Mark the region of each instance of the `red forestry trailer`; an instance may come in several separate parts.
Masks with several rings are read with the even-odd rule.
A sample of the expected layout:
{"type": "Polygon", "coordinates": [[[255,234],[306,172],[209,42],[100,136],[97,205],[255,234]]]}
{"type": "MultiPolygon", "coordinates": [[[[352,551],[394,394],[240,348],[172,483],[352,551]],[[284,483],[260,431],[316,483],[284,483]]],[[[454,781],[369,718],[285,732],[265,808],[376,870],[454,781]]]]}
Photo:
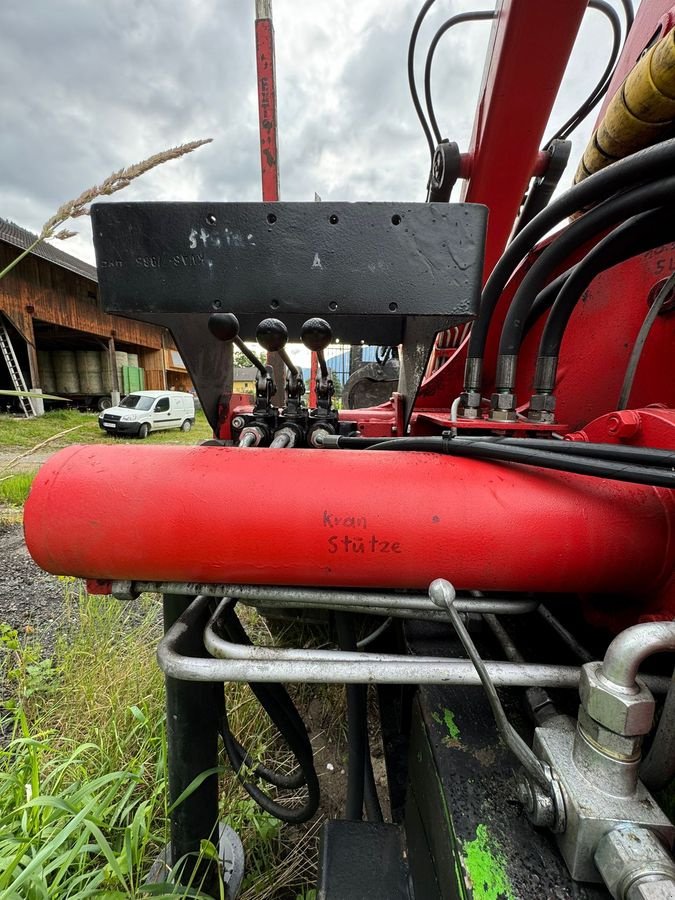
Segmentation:
{"type": "MultiPolygon", "coordinates": [[[[170,327],[214,431],[214,439],[196,447],[73,447],[59,452],[40,470],[25,510],[26,539],[34,559],[48,572],[85,577],[91,590],[133,599],[146,590],[163,594],[166,633],[157,655],[167,679],[170,791],[174,800],[202,773],[218,767],[219,741],[247,791],[265,809],[288,823],[308,821],[320,806],[319,782],[305,725],[284,684],[345,683],[350,752],[344,816],[323,825],[318,892],[321,898],[675,898],[672,791],[675,777],[675,578],[675,381],[673,377],[675,256],[675,9],[670,0],[643,0],[634,20],[630,0],[500,0],[495,9],[452,17],[433,38],[425,69],[426,114],[415,85],[414,54],[421,26],[434,1],[426,0],[412,30],[409,66],[414,103],[428,140],[430,169],[426,202],[290,203],[279,201],[273,82],[260,83],[264,202],[258,203],[105,203],[92,210],[101,295],[107,311],[170,327]],[[464,150],[442,136],[431,98],[431,62],[442,34],[474,17],[492,29],[471,145],[464,150]],[[324,355],[334,326],[346,342],[400,347],[400,382],[390,401],[374,408],[337,411],[324,355]],[[549,139],[543,134],[586,8],[609,23],[614,45],[605,71],[575,114],[549,139]],[[296,769],[281,773],[252,758],[230,730],[223,695],[227,682],[248,682],[295,757],[296,769]],[[237,614],[237,605],[329,613],[336,648],[272,648],[253,645],[237,614]],[[254,339],[285,367],[284,383],[259,359],[255,403],[245,406],[231,393],[231,347],[254,339]],[[570,133],[595,109],[596,126],[569,188],[556,192],[570,153],[570,133]],[[387,769],[387,822],[374,783],[367,716],[378,715],[387,769]],[[316,359],[315,399],[306,404],[304,380],[283,349],[288,339],[302,341],[316,359]],[[122,515],[136,539],[123,545],[113,537],[122,515]],[[156,269],[138,268],[134,259],[151,254],[162,262],[156,269]],[[193,266],[173,266],[178,252],[195,256],[193,266]],[[458,180],[463,200],[448,202],[458,180]]],[[[173,862],[219,836],[217,777],[212,773],[172,813],[173,862]]],[[[270,6],[263,3],[256,37],[259,62],[273,75],[270,6]]],[[[217,896],[218,867],[203,859],[201,876],[217,896]]]]}

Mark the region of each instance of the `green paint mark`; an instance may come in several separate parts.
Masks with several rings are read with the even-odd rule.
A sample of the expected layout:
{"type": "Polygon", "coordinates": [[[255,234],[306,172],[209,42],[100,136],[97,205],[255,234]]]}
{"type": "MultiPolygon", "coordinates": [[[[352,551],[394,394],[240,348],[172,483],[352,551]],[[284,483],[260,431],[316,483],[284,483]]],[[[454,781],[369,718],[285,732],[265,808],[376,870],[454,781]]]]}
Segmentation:
{"type": "Polygon", "coordinates": [[[433,713],[433,719],[439,724],[445,725],[448,734],[453,740],[458,741],[460,740],[460,731],[454,720],[454,713],[450,710],[444,707],[442,719],[438,712],[433,713]]]}
{"type": "Polygon", "coordinates": [[[474,900],[516,900],[506,871],[504,858],[489,837],[487,829],[483,823],[477,826],[475,840],[464,843],[464,861],[467,872],[471,880],[474,900]]]}

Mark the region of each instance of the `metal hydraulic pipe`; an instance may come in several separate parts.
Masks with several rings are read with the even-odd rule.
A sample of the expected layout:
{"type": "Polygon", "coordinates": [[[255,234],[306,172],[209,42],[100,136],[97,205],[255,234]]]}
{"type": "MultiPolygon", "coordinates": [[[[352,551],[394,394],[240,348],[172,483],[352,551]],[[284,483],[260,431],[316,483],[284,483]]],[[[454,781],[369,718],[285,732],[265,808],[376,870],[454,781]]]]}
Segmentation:
{"type": "MultiPolygon", "coordinates": [[[[287,606],[324,607],[393,615],[397,612],[409,615],[420,613],[438,613],[438,607],[429,599],[428,594],[392,593],[288,587],[261,585],[187,583],[145,581],[141,582],[112,582],[112,593],[124,597],[137,596],[142,593],[179,594],[187,596],[206,595],[213,597],[226,597],[254,603],[287,606]]],[[[503,615],[519,615],[537,610],[538,601],[528,599],[456,597],[455,606],[460,613],[491,613],[503,615]]],[[[447,622],[447,616],[441,612],[443,619],[447,622]]]]}
{"type": "Polygon", "coordinates": [[[607,649],[601,669],[601,675],[616,686],[629,690],[636,688],[635,680],[641,663],[651,655],[662,652],[675,650],[675,622],[656,622],[634,625],[624,630],[613,640],[607,649]]]}
{"type": "Polygon", "coordinates": [[[507,463],[423,453],[341,451],[330,455],[307,449],[284,450],[220,447],[144,447],[93,445],[63,449],[44,464],[35,480],[24,511],[27,546],[37,563],[49,572],[103,580],[228,583],[386,589],[425,589],[436,576],[447,576],[458,589],[515,592],[644,592],[659,588],[671,574],[675,552],[675,499],[668,490],[507,463]],[[272,496],[284,516],[284,541],[269,542],[260,526],[260,512],[272,496]],[[120,520],[134,540],[118,540],[120,520]],[[413,502],[403,502],[396,491],[402,485],[413,502]]]}
{"type": "MultiPolygon", "coordinates": [[[[482,684],[471,660],[410,656],[392,656],[380,654],[361,654],[358,661],[340,659],[333,661],[310,659],[302,661],[267,658],[264,662],[247,660],[222,658],[207,659],[185,654],[186,637],[190,629],[196,628],[209,598],[198,597],[165,636],[157,648],[158,663],[164,674],[187,681],[245,682],[418,684],[455,684],[477,686],[482,684]]],[[[496,686],[578,688],[580,670],[576,667],[538,664],[517,664],[487,660],[485,664],[492,681],[496,686]]],[[[213,634],[213,616],[204,631],[204,644],[211,654],[220,647],[218,636],[213,634]]],[[[652,677],[644,679],[652,691],[664,693],[671,679],[652,677]]]]}

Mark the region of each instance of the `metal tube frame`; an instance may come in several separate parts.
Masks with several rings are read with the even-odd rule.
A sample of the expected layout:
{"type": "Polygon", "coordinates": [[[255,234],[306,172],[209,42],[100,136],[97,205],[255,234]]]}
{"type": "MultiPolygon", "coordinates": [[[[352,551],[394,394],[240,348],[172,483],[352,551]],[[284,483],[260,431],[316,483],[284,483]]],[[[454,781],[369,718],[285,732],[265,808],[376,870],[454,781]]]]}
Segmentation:
{"type": "MultiPolygon", "coordinates": [[[[345,589],[301,588],[263,585],[190,583],[137,581],[113,581],[112,594],[122,599],[133,599],[142,593],[178,594],[191,597],[200,596],[237,599],[251,605],[268,605],[289,608],[327,608],[338,611],[352,611],[366,614],[412,618],[432,618],[447,621],[447,615],[430,601],[428,594],[360,591],[345,589]]],[[[528,599],[488,598],[479,599],[458,597],[455,602],[456,610],[465,613],[492,613],[502,615],[530,613],[538,607],[538,601],[528,599]]]]}
{"type": "MultiPolygon", "coordinates": [[[[188,681],[241,682],[420,684],[458,684],[479,686],[481,682],[471,661],[463,659],[360,653],[357,659],[346,658],[341,651],[293,650],[291,659],[285,654],[289,651],[270,648],[244,648],[253,651],[250,658],[231,658],[232,645],[217,634],[218,610],[209,620],[204,632],[204,645],[214,659],[192,656],[186,653],[186,636],[190,630],[198,627],[209,601],[207,595],[196,598],[159,644],[156,656],[161,669],[171,677],[188,681]]],[[[522,664],[488,660],[485,664],[490,677],[497,686],[578,688],[579,671],[577,667],[556,665],[522,664]]],[[[670,679],[652,677],[645,680],[653,691],[663,692],[667,691],[670,679]]],[[[241,645],[236,645],[235,653],[241,657],[241,645]]]]}

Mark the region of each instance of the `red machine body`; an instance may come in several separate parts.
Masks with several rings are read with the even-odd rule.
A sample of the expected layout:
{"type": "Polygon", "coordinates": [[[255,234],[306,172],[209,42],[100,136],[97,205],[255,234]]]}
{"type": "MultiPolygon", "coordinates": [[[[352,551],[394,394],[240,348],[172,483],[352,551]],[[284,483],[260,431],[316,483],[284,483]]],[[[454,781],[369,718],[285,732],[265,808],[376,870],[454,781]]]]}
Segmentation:
{"type": "Polygon", "coordinates": [[[26,507],[26,540],[33,558],[48,571],[106,580],[148,580],[426,589],[433,577],[448,577],[458,588],[509,591],[639,592],[643,598],[660,589],[672,570],[675,552],[675,500],[667,490],[563,473],[421,453],[364,452],[267,449],[91,446],[64,449],[42,467],[26,507]],[[283,542],[269,540],[261,518],[273,497],[277,518],[284,518],[283,542]],[[118,540],[119,522],[124,521],[130,540],[118,540]],[[405,498],[397,489],[405,484],[405,498]]]}

